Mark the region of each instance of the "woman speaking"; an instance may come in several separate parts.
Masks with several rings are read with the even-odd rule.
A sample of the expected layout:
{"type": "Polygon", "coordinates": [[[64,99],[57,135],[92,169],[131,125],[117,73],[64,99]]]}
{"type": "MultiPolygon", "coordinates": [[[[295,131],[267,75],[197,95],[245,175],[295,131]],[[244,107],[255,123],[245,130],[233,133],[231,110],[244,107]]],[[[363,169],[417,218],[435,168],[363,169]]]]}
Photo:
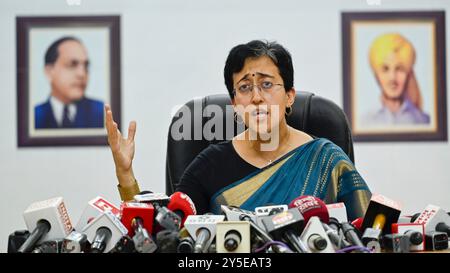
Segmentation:
{"type": "MultiPolygon", "coordinates": [[[[296,92],[293,83],[293,65],[290,53],[278,43],[255,40],[245,44],[238,45],[231,50],[226,61],[224,72],[225,81],[235,112],[236,123],[245,123],[246,130],[232,139],[216,144],[211,144],[194,159],[186,169],[176,189],[187,194],[194,201],[199,215],[208,212],[220,213],[220,205],[238,206],[244,209],[252,210],[256,207],[271,204],[287,204],[297,197],[303,195],[313,195],[328,203],[345,202],[349,220],[364,216],[371,194],[367,185],[343,150],[327,139],[314,137],[288,126],[285,117],[291,114],[296,92]]],[[[114,121],[110,107],[105,105],[108,139],[115,163],[116,172],[119,182],[118,187],[122,200],[129,200],[140,191],[132,169],[132,162],[134,154],[134,137],[136,130],[136,122],[130,122],[127,139],[123,138],[114,121]]]]}

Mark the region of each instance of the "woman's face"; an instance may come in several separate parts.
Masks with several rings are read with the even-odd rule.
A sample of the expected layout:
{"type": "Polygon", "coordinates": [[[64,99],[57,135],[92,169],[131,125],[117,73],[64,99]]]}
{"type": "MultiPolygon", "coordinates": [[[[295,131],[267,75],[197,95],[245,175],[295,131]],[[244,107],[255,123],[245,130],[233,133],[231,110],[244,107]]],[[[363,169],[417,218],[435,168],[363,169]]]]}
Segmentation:
{"type": "Polygon", "coordinates": [[[294,88],[286,92],[284,87],[282,78],[279,72],[278,68],[270,58],[266,56],[255,58],[250,58],[246,59],[243,67],[240,72],[233,74],[233,81],[235,93],[233,103],[238,114],[244,121],[247,127],[251,130],[260,134],[271,133],[273,128],[278,127],[281,122],[285,122],[285,109],[294,102],[295,94],[294,88]]]}
{"type": "Polygon", "coordinates": [[[398,99],[402,99],[403,94],[406,89],[406,84],[408,77],[409,73],[409,69],[402,64],[396,54],[392,53],[386,57],[382,64],[375,71],[377,79],[381,87],[384,97],[391,100],[398,99]]]}

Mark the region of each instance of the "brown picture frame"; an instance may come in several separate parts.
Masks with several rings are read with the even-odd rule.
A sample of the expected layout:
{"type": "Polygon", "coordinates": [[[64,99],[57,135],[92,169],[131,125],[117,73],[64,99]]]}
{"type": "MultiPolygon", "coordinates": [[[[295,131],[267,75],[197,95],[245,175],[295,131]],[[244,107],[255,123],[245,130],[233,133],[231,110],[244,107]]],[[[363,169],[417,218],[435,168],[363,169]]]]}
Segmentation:
{"type": "MultiPolygon", "coordinates": [[[[22,16],[16,17],[17,95],[17,133],[18,147],[37,146],[98,146],[107,145],[106,129],[104,123],[104,114],[102,115],[103,127],[91,128],[76,128],[70,129],[50,128],[42,129],[37,127],[34,122],[35,114],[34,106],[39,101],[33,101],[34,93],[30,95],[30,90],[35,90],[34,84],[37,77],[45,78],[44,72],[38,70],[44,65],[33,65],[38,61],[43,63],[44,53],[42,45],[39,50],[31,47],[38,45],[49,44],[53,41],[43,38],[52,37],[67,32],[69,36],[73,36],[73,32],[80,33],[87,33],[91,36],[95,37],[95,30],[105,34],[100,48],[105,50],[98,50],[95,52],[105,52],[103,58],[108,61],[97,67],[98,75],[108,75],[96,80],[101,88],[101,95],[107,98],[101,102],[110,104],[113,111],[114,118],[120,129],[121,105],[121,72],[120,43],[120,16],[116,15],[109,16],[51,16],[42,17],[36,16],[30,17],[22,16]],[[35,42],[32,37],[44,37],[35,42]],[[33,82],[30,80],[33,74],[33,82]]],[[[94,53],[89,55],[89,59],[98,55],[94,53]]],[[[90,48],[86,46],[88,53],[90,48]]]]}
{"type": "Polygon", "coordinates": [[[445,11],[397,11],[395,12],[343,12],[341,16],[342,38],[343,99],[344,110],[349,120],[355,142],[417,141],[447,141],[446,76],[445,11]],[[418,121],[412,124],[393,123],[388,115],[383,116],[385,109],[379,110],[377,118],[382,117],[391,123],[372,125],[364,118],[363,111],[381,101],[372,92],[377,83],[380,94],[382,93],[380,79],[369,73],[371,65],[368,57],[371,44],[374,44],[374,37],[379,37],[385,33],[393,33],[406,37],[411,41],[418,41],[416,51],[416,65],[421,62],[415,74],[419,86],[423,92],[424,100],[428,99],[428,108],[423,108],[424,117],[429,116],[429,123],[418,121]],[[419,75],[418,70],[424,72],[419,75]],[[419,39],[423,36],[428,39],[419,39]]]}

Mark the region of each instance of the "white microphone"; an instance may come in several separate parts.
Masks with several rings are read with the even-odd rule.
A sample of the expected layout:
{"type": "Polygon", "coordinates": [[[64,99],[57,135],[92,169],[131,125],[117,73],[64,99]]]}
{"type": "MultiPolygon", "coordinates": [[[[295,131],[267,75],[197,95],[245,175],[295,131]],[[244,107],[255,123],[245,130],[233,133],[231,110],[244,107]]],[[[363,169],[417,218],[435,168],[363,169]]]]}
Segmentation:
{"type": "Polygon", "coordinates": [[[409,246],[409,251],[425,251],[425,230],[423,224],[415,223],[393,223],[392,226],[392,233],[397,234],[406,235],[409,246]]]}
{"type": "Polygon", "coordinates": [[[337,219],[339,222],[340,223],[344,222],[348,222],[346,207],[344,203],[340,202],[340,203],[327,204],[326,206],[328,210],[329,217],[337,219]]]}
{"type": "Polygon", "coordinates": [[[300,238],[309,249],[314,253],[333,253],[335,252],[332,245],[330,240],[326,232],[323,227],[319,217],[313,215],[309,220],[300,236],[300,238]]]}
{"type": "Polygon", "coordinates": [[[445,230],[441,230],[437,229],[438,224],[450,226],[450,216],[441,208],[437,206],[429,204],[425,209],[418,217],[413,223],[424,224],[425,229],[425,233],[433,232],[434,231],[438,231],[445,232],[445,230]]]}
{"type": "Polygon", "coordinates": [[[250,253],[251,248],[250,235],[250,223],[247,221],[226,221],[222,222],[218,222],[216,225],[216,249],[217,253],[250,253]]]}
{"type": "Polygon", "coordinates": [[[121,211],[115,205],[108,201],[104,197],[98,196],[88,202],[88,204],[85,208],[74,229],[79,232],[82,231],[85,226],[93,219],[97,217],[107,210],[111,211],[116,217],[120,217],[121,211]]]}
{"type": "Polygon", "coordinates": [[[231,206],[221,205],[221,210],[226,216],[227,221],[242,221],[242,217],[244,216],[248,216],[253,222],[256,222],[256,217],[257,219],[255,212],[251,211],[250,211],[236,207],[231,206]]]}
{"type": "Polygon", "coordinates": [[[63,240],[62,245],[62,252],[65,253],[82,253],[86,252],[88,245],[87,238],[86,234],[81,233],[76,231],[73,231],[63,240]]]}
{"type": "Polygon", "coordinates": [[[118,218],[110,211],[106,211],[86,225],[82,232],[87,235],[88,240],[91,244],[91,252],[99,253],[111,251],[124,235],[128,234],[128,231],[118,218]]]}
{"type": "Polygon", "coordinates": [[[64,238],[73,230],[73,228],[62,197],[57,197],[50,199],[33,203],[27,208],[23,214],[24,219],[27,226],[28,230],[32,231],[30,235],[17,252],[30,252],[36,244],[41,242],[64,238]]]}
{"type": "Polygon", "coordinates": [[[184,225],[191,236],[195,240],[194,253],[204,253],[208,248],[211,244],[216,234],[216,224],[224,220],[225,216],[223,215],[189,215],[186,220],[184,225]]]}

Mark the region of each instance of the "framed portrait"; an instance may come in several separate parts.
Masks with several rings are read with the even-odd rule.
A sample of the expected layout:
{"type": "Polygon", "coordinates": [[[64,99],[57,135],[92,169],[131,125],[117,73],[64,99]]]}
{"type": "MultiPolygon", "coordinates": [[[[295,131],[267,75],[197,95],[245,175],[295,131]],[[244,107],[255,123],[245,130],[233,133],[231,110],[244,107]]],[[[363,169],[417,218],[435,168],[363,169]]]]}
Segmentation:
{"type": "Polygon", "coordinates": [[[17,91],[18,146],[65,146],[88,145],[107,145],[104,107],[105,103],[111,105],[114,118],[120,127],[120,16],[99,16],[67,17],[16,17],[17,91]]]}
{"type": "Polygon", "coordinates": [[[445,11],[413,11],[411,12],[345,12],[341,14],[343,65],[343,94],[344,110],[350,122],[355,141],[447,141],[446,78],[445,11]]]}

